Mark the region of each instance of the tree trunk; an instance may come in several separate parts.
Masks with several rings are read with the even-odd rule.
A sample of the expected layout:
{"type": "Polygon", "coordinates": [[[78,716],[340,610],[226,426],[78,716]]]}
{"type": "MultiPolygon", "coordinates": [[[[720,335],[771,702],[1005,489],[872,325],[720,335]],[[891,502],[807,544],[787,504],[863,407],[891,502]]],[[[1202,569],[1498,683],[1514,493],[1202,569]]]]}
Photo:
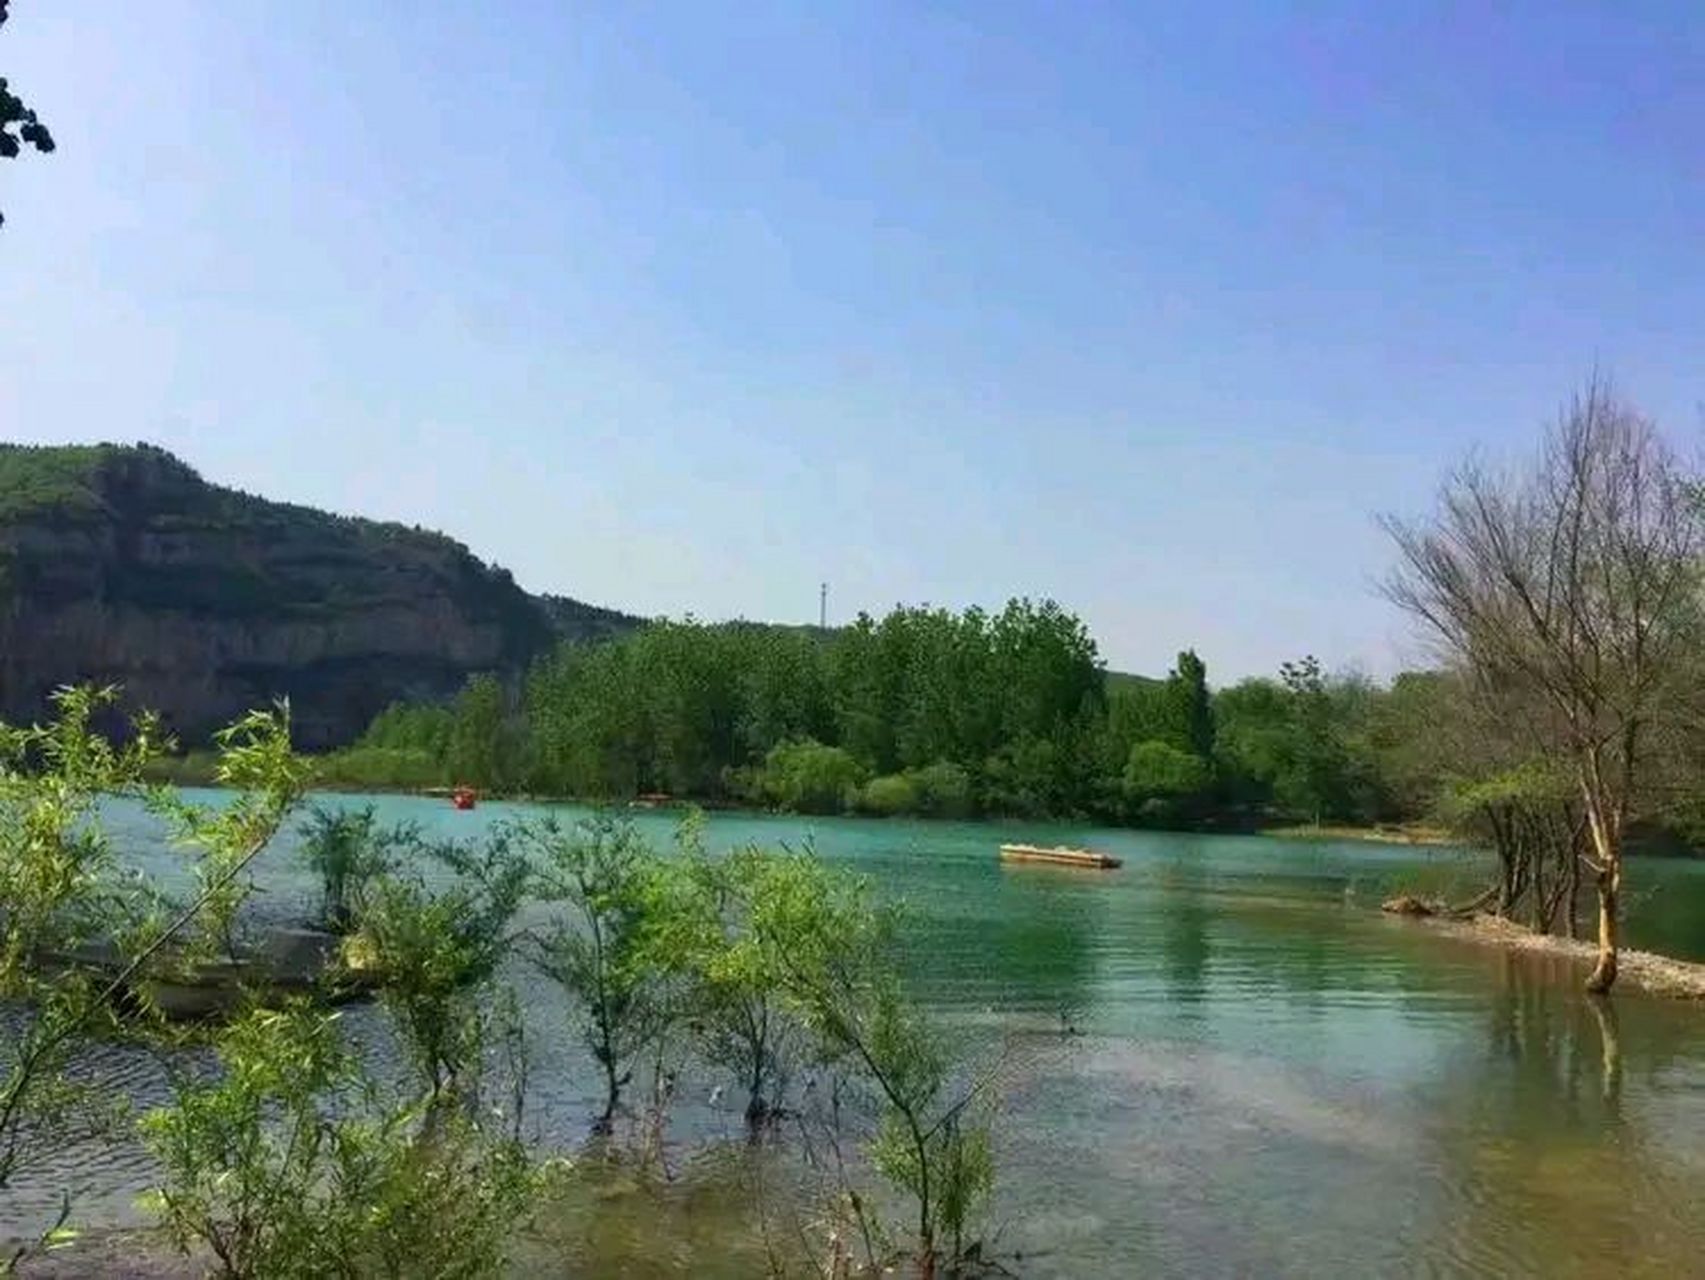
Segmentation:
{"type": "Polygon", "coordinates": [[[1598,956],[1596,965],[1587,983],[1587,991],[1596,994],[1608,994],[1617,979],[1619,932],[1617,919],[1621,869],[1620,850],[1612,852],[1597,878],[1597,893],[1599,910],[1598,927],[1598,956]]]}
{"type": "Polygon", "coordinates": [[[1580,883],[1580,853],[1578,835],[1571,839],[1569,850],[1569,864],[1567,880],[1566,915],[1566,935],[1571,940],[1577,940],[1579,935],[1578,910],[1580,883]]]}
{"type": "Polygon", "coordinates": [[[1607,994],[1614,984],[1617,976],[1618,923],[1617,917],[1621,867],[1621,825],[1614,807],[1606,804],[1602,788],[1594,785],[1600,776],[1597,760],[1592,759],[1582,777],[1583,806],[1597,865],[1596,885],[1599,910],[1597,962],[1585,988],[1593,994],[1607,994]]]}

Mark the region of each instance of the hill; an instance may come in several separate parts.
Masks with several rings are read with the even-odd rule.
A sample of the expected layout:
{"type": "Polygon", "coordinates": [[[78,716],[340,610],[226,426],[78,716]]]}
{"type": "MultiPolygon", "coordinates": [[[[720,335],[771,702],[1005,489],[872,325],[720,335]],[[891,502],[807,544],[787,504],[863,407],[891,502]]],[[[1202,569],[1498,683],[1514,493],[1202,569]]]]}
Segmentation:
{"type": "Polygon", "coordinates": [[[243,710],[286,695],[293,703],[298,742],[311,750],[350,741],[391,701],[447,698],[475,671],[516,672],[558,637],[600,639],[639,626],[639,619],[563,597],[531,597],[501,568],[484,563],[459,543],[438,533],[275,502],[208,483],[178,458],[153,446],[0,447],[0,718],[39,717],[50,689],[75,680],[122,683],[133,704],[158,708],[185,741],[196,741],[243,710]]]}

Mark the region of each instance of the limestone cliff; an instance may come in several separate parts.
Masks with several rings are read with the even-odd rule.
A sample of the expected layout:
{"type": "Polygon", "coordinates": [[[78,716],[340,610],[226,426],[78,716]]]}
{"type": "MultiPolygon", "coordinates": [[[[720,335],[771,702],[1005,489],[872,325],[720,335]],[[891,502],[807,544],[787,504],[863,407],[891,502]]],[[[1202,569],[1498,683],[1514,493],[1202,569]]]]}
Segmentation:
{"type": "Polygon", "coordinates": [[[157,708],[180,737],[194,743],[242,711],[286,695],[292,701],[298,745],[315,750],[354,739],[378,710],[395,700],[446,698],[474,671],[516,672],[560,634],[582,639],[617,633],[637,624],[626,615],[563,599],[530,597],[502,569],[484,564],[459,543],[435,533],[277,503],[209,484],[176,457],[150,446],[40,448],[0,445],[0,719],[39,717],[51,688],[77,680],[123,684],[129,705],[157,708]]]}

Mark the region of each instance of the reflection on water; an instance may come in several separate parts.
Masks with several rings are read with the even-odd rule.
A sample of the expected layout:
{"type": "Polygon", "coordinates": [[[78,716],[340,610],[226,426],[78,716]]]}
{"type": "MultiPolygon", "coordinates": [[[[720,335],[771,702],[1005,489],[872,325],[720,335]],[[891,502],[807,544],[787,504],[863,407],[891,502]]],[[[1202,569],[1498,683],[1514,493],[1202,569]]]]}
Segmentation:
{"type": "MultiPolygon", "coordinates": [[[[1609,1004],[1584,998],[1572,964],[1443,938],[1372,910],[1381,890],[1418,867],[1438,877],[1462,872],[1461,855],[1404,849],[1042,828],[834,821],[813,824],[817,849],[910,903],[906,934],[917,986],[959,1036],[1032,1045],[1009,1081],[1000,1140],[1002,1179],[994,1213],[1004,1254],[1023,1253],[1025,1275],[1693,1275],[1705,1257],[1705,1180],[1705,1009],[1625,994],[1609,1004]],[[1010,837],[1092,844],[1122,855],[1125,869],[1109,874],[1000,866],[994,849],[1010,837]]],[[[743,1145],[708,1147],[739,1132],[739,1116],[695,1082],[678,1102],[676,1180],[662,1192],[619,1179],[569,1193],[529,1253],[530,1270],[595,1275],[751,1275],[766,1245],[743,1145]]],[[[576,1143],[591,1111],[593,1075],[572,1037],[559,996],[519,971],[535,1059],[530,1111],[546,1144],[576,1143]]],[[[1662,889],[1639,900],[1629,927],[1636,945],[1705,954],[1705,866],[1639,863],[1633,879],[1662,889]]],[[[146,1169],[132,1151],[80,1151],[68,1173],[98,1216],[121,1218],[146,1169]]],[[[800,838],[799,821],[719,814],[709,826],[713,845],[800,838]]],[[[422,801],[386,799],[381,808],[449,831],[474,829],[507,813],[496,804],[464,816],[422,801]]],[[[272,869],[265,910],[288,916],[309,892],[298,872],[272,869]]],[[[144,1097],[157,1087],[157,1068],[113,1050],[126,1077],[144,1097]]],[[[372,1015],[354,1010],[351,1027],[382,1044],[372,1015]]],[[[669,819],[652,813],[640,821],[662,840],[669,819]]],[[[58,1181],[24,1189],[41,1204],[58,1181]]]]}

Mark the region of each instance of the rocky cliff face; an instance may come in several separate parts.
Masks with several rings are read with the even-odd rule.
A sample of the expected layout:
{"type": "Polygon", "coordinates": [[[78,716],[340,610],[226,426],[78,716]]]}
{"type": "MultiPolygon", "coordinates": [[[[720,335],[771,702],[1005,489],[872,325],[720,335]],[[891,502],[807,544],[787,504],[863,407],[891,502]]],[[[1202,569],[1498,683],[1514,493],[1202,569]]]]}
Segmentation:
{"type": "Polygon", "coordinates": [[[74,682],[120,683],[129,705],[156,708],[184,741],[195,742],[249,708],[290,697],[298,745],[315,750],[352,740],[389,702],[449,697],[472,672],[516,672],[561,633],[577,637],[616,633],[636,624],[628,616],[556,598],[547,604],[523,592],[504,570],[482,563],[459,544],[438,534],[275,503],[208,484],[173,456],[148,446],[45,449],[0,446],[0,718],[39,717],[52,687],[74,682]]]}

